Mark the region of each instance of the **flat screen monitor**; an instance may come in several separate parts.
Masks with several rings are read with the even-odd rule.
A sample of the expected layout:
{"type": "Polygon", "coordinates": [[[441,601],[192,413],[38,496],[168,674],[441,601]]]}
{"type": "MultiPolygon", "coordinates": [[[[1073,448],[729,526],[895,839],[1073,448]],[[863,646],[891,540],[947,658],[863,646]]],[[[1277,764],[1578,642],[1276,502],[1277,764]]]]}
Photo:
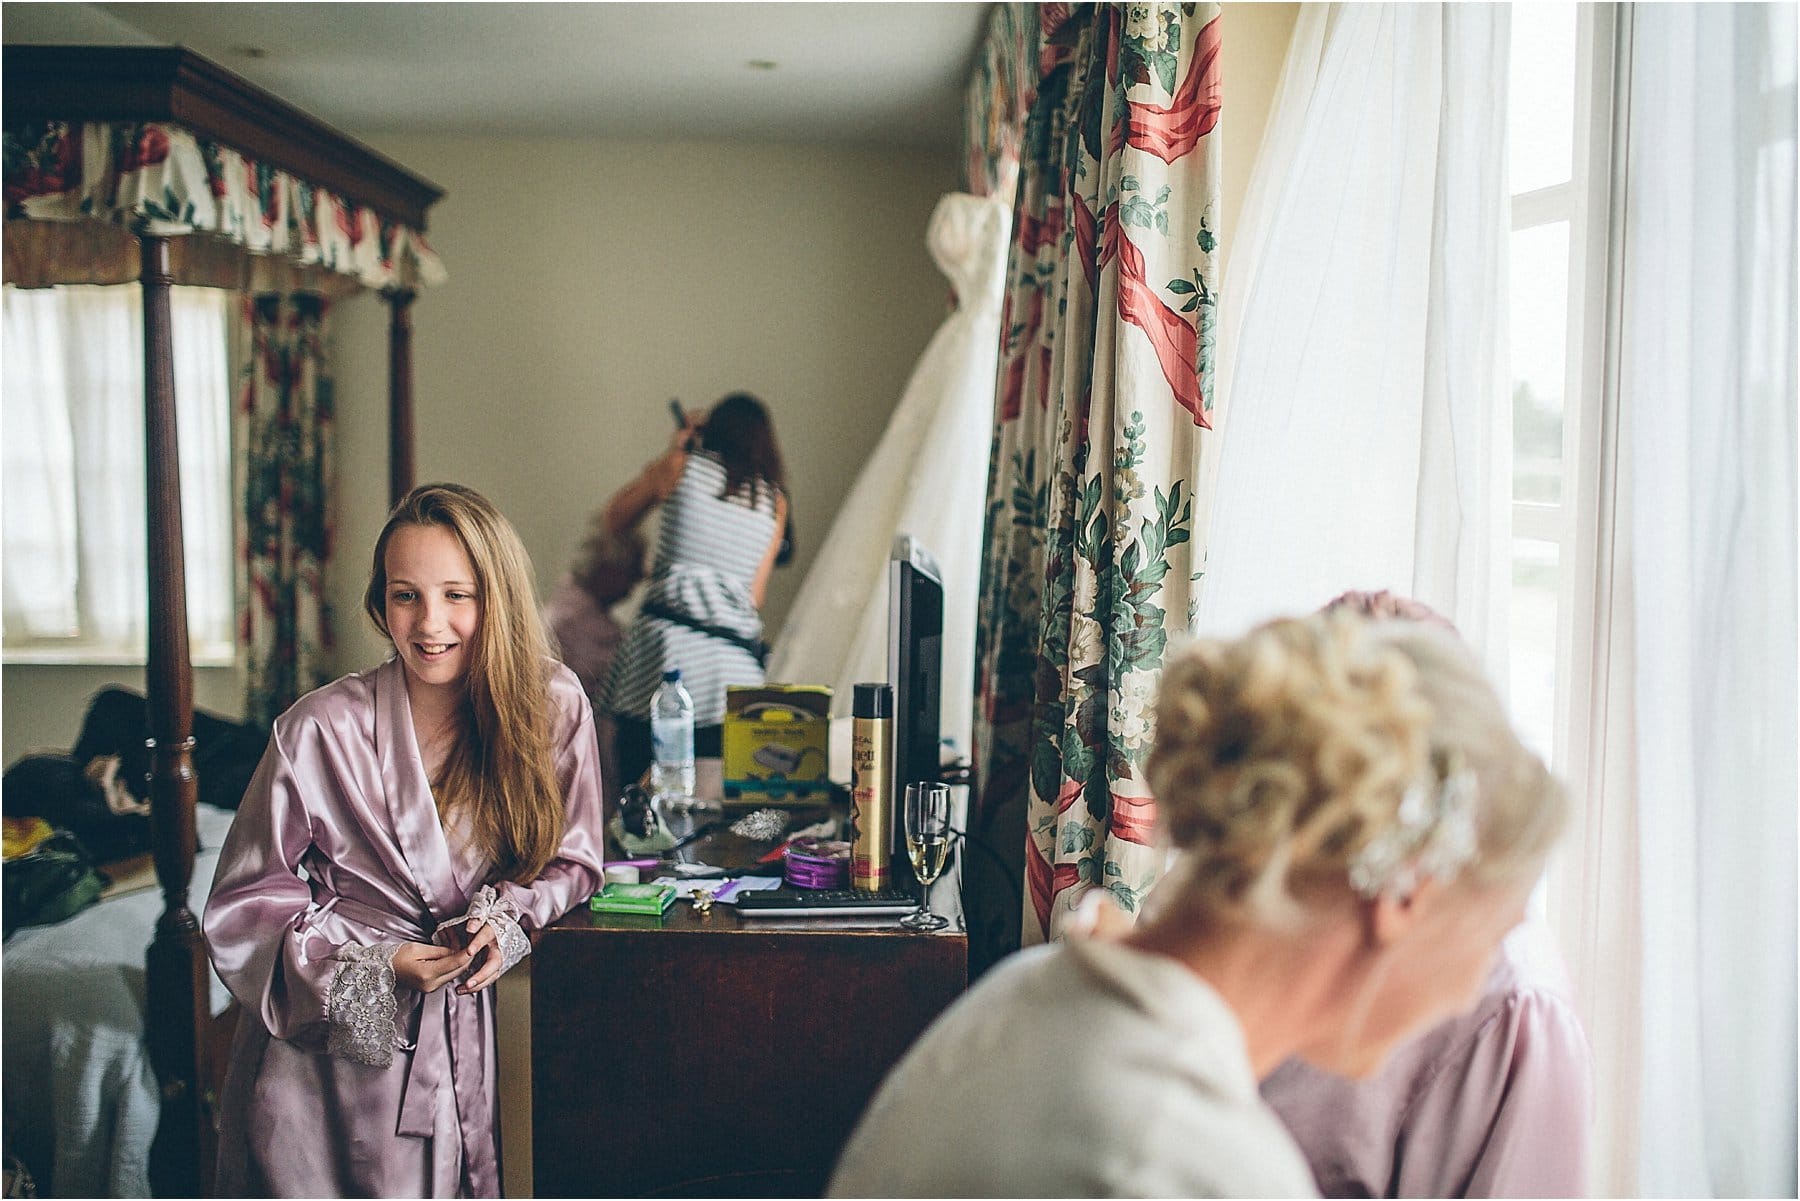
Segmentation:
{"type": "Polygon", "coordinates": [[[944,596],[941,573],[931,553],[909,534],[900,534],[894,541],[889,568],[889,615],[888,672],[895,691],[893,784],[896,821],[902,846],[904,835],[899,812],[907,782],[939,779],[940,772],[941,685],[944,596]]]}

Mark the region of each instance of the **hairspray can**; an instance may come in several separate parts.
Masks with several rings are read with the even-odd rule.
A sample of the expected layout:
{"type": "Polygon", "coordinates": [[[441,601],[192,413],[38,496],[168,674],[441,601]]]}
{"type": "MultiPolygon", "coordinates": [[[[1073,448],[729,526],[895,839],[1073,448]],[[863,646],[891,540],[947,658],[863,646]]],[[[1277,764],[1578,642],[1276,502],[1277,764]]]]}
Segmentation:
{"type": "Polygon", "coordinates": [[[853,695],[852,760],[852,829],[851,886],[858,889],[880,889],[890,885],[893,820],[892,755],[893,687],[884,683],[857,683],[853,695]]]}

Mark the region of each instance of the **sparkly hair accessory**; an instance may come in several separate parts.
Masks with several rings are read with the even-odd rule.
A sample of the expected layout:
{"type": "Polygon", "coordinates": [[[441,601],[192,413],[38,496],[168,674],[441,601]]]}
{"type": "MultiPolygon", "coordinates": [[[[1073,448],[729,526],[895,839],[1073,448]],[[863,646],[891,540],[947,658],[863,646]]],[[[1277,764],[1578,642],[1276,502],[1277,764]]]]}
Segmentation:
{"type": "Polygon", "coordinates": [[[791,819],[787,813],[771,808],[762,808],[749,813],[732,824],[729,828],[732,833],[748,839],[763,841],[775,839],[787,830],[791,819]]]}
{"type": "Polygon", "coordinates": [[[1394,824],[1378,833],[1355,854],[1349,866],[1349,883],[1360,895],[1371,900],[1382,895],[1408,896],[1422,879],[1449,879],[1474,859],[1476,848],[1474,809],[1478,790],[1475,776],[1456,755],[1432,784],[1416,783],[1404,793],[1394,824]]]}

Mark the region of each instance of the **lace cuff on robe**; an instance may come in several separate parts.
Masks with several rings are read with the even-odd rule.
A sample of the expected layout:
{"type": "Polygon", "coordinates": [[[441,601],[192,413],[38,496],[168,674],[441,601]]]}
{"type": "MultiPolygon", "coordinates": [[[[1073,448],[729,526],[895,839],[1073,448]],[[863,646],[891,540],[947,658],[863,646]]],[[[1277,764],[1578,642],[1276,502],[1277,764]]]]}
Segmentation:
{"type": "Polygon", "coordinates": [[[345,944],[333,956],[339,963],[327,992],[328,1053],[369,1066],[384,1068],[391,1065],[395,1048],[412,1049],[395,1032],[395,1018],[397,1010],[396,976],[390,962],[402,945],[398,942],[386,942],[370,945],[345,944]]]}
{"type": "Polygon", "coordinates": [[[532,951],[529,940],[519,922],[521,911],[511,899],[500,897],[492,886],[484,885],[472,896],[470,908],[465,914],[439,923],[439,930],[458,928],[473,920],[494,927],[497,947],[501,958],[501,974],[509,970],[532,951]]]}

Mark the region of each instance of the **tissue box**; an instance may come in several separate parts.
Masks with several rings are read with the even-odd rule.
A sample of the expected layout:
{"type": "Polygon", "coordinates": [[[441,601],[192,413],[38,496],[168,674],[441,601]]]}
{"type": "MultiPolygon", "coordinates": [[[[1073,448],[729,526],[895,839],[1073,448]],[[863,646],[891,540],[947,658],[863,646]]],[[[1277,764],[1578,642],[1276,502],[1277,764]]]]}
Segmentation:
{"type": "Polygon", "coordinates": [[[825,798],[829,789],[828,729],[832,690],[826,685],[775,685],[728,687],[723,728],[723,789],[726,802],[763,804],[773,801],[817,802],[825,798]]]}

